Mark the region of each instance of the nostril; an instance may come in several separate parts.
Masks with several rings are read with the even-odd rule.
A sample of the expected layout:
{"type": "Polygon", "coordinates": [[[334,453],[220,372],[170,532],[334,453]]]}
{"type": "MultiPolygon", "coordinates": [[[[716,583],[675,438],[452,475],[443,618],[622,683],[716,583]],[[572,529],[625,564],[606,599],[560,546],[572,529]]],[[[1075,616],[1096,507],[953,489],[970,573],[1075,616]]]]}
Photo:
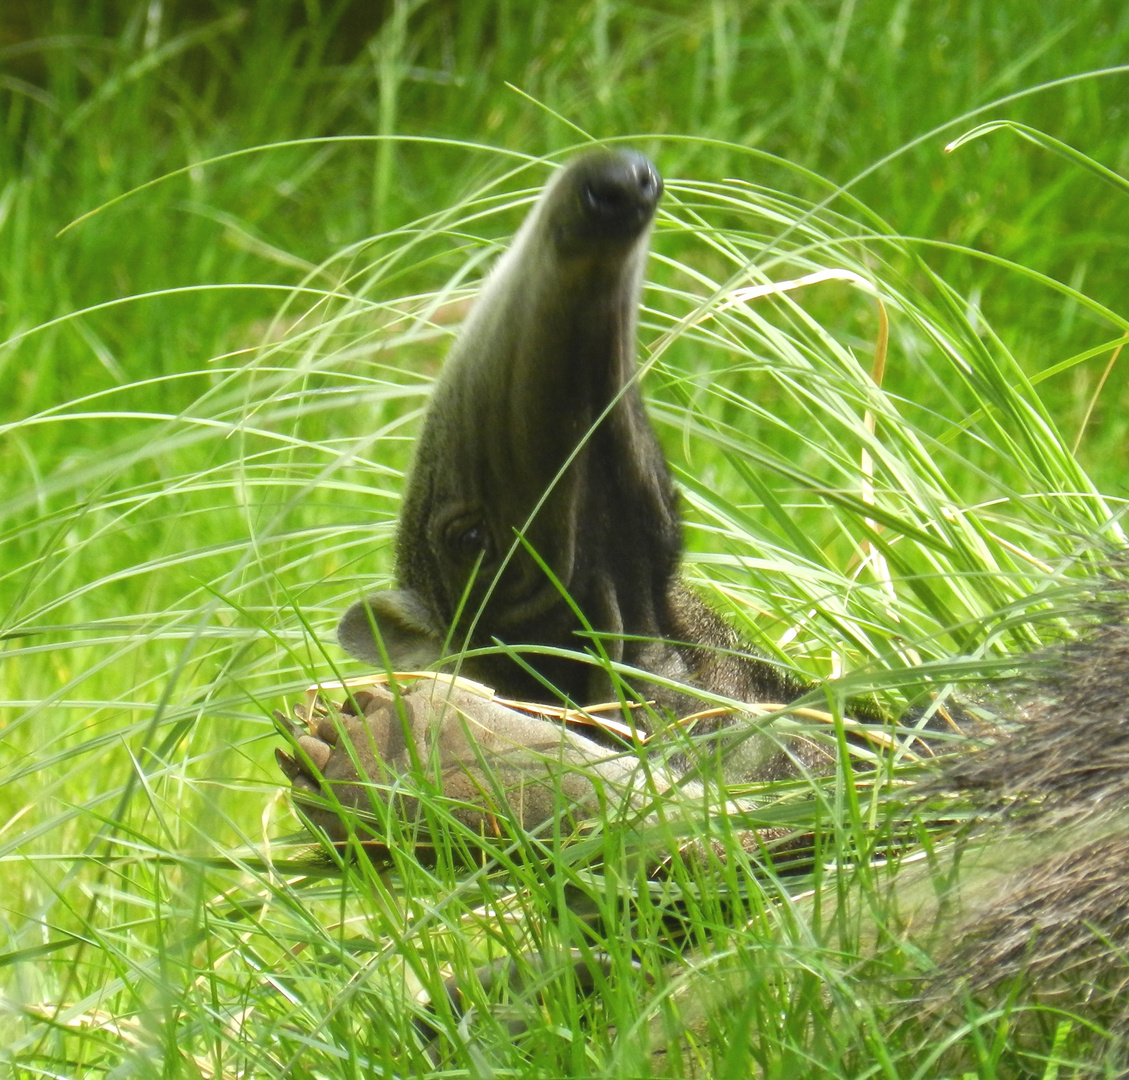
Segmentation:
{"type": "Polygon", "coordinates": [[[662,191],[662,183],[657,174],[648,162],[640,161],[609,173],[590,178],[583,186],[581,197],[586,210],[592,217],[608,221],[635,221],[644,219],[651,213],[662,191]]]}
{"type": "Polygon", "coordinates": [[[587,208],[595,214],[608,217],[617,217],[632,206],[635,201],[627,187],[617,179],[602,178],[589,181],[585,186],[583,195],[587,208]]]}
{"type": "Polygon", "coordinates": [[[597,152],[581,162],[571,188],[571,200],[567,210],[562,208],[561,243],[591,244],[596,243],[615,245],[628,243],[640,237],[652,219],[663,190],[663,183],[656,169],[644,155],[629,151],[597,152]]]}
{"type": "Polygon", "coordinates": [[[639,194],[647,203],[654,203],[662,193],[662,183],[657,173],[649,162],[641,161],[636,164],[635,172],[636,186],[639,194]]]}

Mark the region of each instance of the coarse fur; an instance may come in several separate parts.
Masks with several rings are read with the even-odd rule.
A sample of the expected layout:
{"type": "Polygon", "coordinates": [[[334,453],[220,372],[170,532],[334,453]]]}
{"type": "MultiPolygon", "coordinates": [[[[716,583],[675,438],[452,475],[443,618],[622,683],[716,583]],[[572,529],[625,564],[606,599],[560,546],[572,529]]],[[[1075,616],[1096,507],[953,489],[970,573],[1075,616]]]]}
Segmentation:
{"type": "Polygon", "coordinates": [[[993,868],[1006,870],[1002,878],[970,868],[961,885],[966,893],[990,891],[991,902],[970,905],[951,946],[941,951],[942,985],[959,985],[975,995],[1017,981],[1042,999],[1072,1005],[1084,1000],[1089,1014],[1114,1027],[1122,1041],[1129,1035],[1129,814],[1129,597],[1125,581],[1111,578],[1103,584],[1103,598],[1089,606],[1090,617],[1100,620],[1076,640],[1035,658],[1013,730],[979,752],[956,756],[922,792],[955,791],[988,814],[988,824],[972,835],[972,842],[984,845],[993,868]]]}

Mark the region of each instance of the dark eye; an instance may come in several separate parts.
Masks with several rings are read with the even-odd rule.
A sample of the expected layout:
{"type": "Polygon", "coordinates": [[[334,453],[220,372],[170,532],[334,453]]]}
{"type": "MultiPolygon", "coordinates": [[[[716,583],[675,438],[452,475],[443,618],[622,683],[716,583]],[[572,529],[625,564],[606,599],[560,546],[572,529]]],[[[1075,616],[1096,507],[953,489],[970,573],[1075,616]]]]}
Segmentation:
{"type": "Polygon", "coordinates": [[[489,537],[485,528],[480,522],[465,522],[454,523],[446,530],[445,543],[452,555],[463,561],[470,562],[482,555],[488,554],[489,544],[489,537]]]}

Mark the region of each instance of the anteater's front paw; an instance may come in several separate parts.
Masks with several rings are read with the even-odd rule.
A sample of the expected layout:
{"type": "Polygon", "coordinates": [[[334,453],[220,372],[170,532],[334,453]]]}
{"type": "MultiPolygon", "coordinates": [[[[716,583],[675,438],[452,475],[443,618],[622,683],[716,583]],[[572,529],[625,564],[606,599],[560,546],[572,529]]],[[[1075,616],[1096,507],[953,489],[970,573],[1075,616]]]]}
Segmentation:
{"type": "Polygon", "coordinates": [[[276,752],[279,767],[292,784],[295,800],[314,825],[338,841],[361,825],[379,844],[410,829],[414,846],[431,847],[433,822],[444,818],[429,811],[441,807],[452,821],[481,836],[498,836],[515,828],[530,831],[555,823],[578,823],[599,809],[632,804],[645,795],[643,781],[661,776],[661,770],[641,771],[634,755],[613,751],[561,724],[502,704],[487,689],[438,677],[421,679],[397,696],[377,685],[353,693],[350,701],[336,708],[315,697],[309,707],[295,709],[300,725],[289,725],[292,753],[276,752]]]}

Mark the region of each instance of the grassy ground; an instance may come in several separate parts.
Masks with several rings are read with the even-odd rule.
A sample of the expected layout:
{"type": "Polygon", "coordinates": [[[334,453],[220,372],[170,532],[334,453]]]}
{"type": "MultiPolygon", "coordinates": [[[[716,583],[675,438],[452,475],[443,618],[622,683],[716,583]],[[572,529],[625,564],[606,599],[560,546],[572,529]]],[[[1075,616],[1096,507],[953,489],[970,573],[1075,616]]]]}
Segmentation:
{"type": "Polygon", "coordinates": [[[776,818],[824,830],[827,858],[862,866],[855,875],[749,881],[745,857],[672,874],[697,952],[678,969],[663,899],[624,861],[615,829],[589,845],[504,848],[473,874],[449,860],[427,871],[402,852],[389,875],[356,869],[323,879],[270,859],[292,853],[274,839],[300,829],[279,790],[270,713],[341,662],[329,630],[358,589],[386,578],[403,468],[425,392],[481,272],[549,173],[541,161],[594,138],[624,138],[652,155],[667,179],[641,333],[652,411],[686,494],[690,575],[762,646],[855,692],[878,687],[891,709],[920,688],[923,660],[936,687],[1062,631],[1055,600],[1093,536],[1117,543],[1127,465],[1124,287],[1129,226],[1126,50],[1129,15],[1119,3],[708,3],[653,6],[457,3],[88,4],[7,4],[0,16],[0,313],[0,599],[5,647],[0,679],[0,851],[5,871],[2,1045],[13,1076],[358,1076],[423,1068],[405,987],[532,945],[550,958],[591,938],[577,911],[599,907],[611,975],[594,998],[575,995],[570,964],[550,965],[542,1009],[517,1041],[489,1010],[440,1019],[460,1073],[828,1076],[1065,1075],[1090,1038],[1084,1026],[990,1014],[948,1028],[904,1019],[894,1003],[919,954],[890,946],[859,966],[860,923],[819,924],[825,890],[878,887],[864,860],[884,838],[891,785],[841,779],[761,793],[776,818]],[[662,1058],[650,1054],[704,987],[742,989],[662,1058]],[[734,291],[826,269],[852,274],[746,303],[734,291]],[[946,153],[946,143],[995,120],[1011,121],[946,153]],[[886,359],[881,392],[870,379],[876,352],[886,359]],[[564,881],[591,899],[565,905],[564,881]]]}

